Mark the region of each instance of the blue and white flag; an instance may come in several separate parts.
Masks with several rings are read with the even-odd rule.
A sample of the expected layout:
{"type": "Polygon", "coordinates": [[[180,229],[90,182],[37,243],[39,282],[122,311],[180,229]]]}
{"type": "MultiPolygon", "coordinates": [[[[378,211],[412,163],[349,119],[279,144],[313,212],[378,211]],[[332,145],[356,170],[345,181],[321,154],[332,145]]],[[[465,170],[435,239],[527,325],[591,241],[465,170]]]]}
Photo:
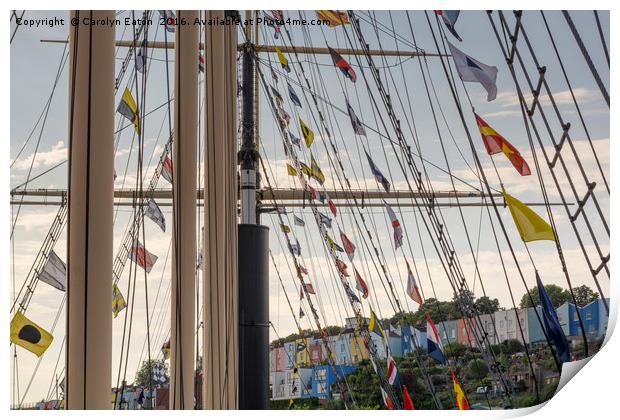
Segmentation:
{"type": "Polygon", "coordinates": [[[164,233],[166,229],[165,218],[158,205],[153,199],[149,199],[147,206],[145,210],[145,215],[149,218],[159,226],[164,233]]]}
{"type": "Polygon", "coordinates": [[[363,135],[366,136],[366,133],[364,127],[362,123],[356,115],[353,109],[347,101],[346,106],[347,104],[347,111],[350,118],[351,123],[355,133],[359,135],[363,135]]]}
{"type": "Polygon", "coordinates": [[[460,13],[460,10],[435,10],[436,14],[440,16],[449,32],[457,39],[460,41],[462,41],[461,37],[458,34],[455,29],[455,25],[460,13]]]}
{"type": "Polygon", "coordinates": [[[365,152],[367,157],[368,162],[372,173],[375,178],[383,187],[385,191],[389,193],[390,191],[390,183],[381,172],[377,167],[372,160],[370,156],[367,152],[365,152]]]}
{"type": "Polygon", "coordinates": [[[559,360],[562,362],[570,362],[570,348],[566,337],[562,329],[555,309],[550,298],[545,289],[539,276],[538,272],[536,272],[536,279],[540,302],[541,303],[544,326],[546,333],[555,345],[559,360]]]}
{"type": "Polygon", "coordinates": [[[302,108],[302,105],[300,100],[290,83],[287,83],[288,88],[289,96],[292,102],[297,106],[301,108],[302,108]]]}
{"type": "Polygon", "coordinates": [[[477,82],[481,84],[487,92],[487,101],[491,101],[496,98],[497,92],[496,80],[498,71],[497,67],[484,64],[465,54],[449,42],[448,43],[449,48],[460,78],[465,82],[477,82]]]}
{"type": "Polygon", "coordinates": [[[332,225],[332,219],[327,216],[319,211],[317,211],[317,212],[319,216],[319,220],[321,224],[325,225],[325,227],[329,229],[332,225]]]}
{"type": "Polygon", "coordinates": [[[288,132],[291,142],[295,145],[301,150],[301,142],[300,138],[296,136],[291,132],[290,131],[288,132]]]}
{"type": "Polygon", "coordinates": [[[144,73],[146,69],[147,59],[147,39],[145,38],[142,42],[140,47],[137,52],[136,57],[136,70],[141,73],[144,73]]]}

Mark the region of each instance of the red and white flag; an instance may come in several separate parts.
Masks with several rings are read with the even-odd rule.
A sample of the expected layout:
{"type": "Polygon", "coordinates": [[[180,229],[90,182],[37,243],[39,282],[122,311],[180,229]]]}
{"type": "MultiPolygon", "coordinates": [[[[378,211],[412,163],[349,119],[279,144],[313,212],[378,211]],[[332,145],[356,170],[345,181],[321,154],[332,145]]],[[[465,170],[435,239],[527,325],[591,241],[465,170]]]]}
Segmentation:
{"type": "MultiPolygon", "coordinates": [[[[306,283],[302,286],[304,286],[307,293],[310,294],[316,294],[314,289],[311,283],[306,283]]],[[[303,294],[302,292],[302,296],[303,298],[303,294]]]]}
{"type": "Polygon", "coordinates": [[[365,299],[368,297],[368,288],[366,284],[356,269],[354,269],[356,281],[356,289],[363,293],[362,297],[365,299]]]}
{"type": "Polygon", "coordinates": [[[396,381],[398,375],[398,371],[394,360],[388,348],[388,360],[387,371],[388,381],[390,385],[394,385],[396,381]]]}
{"type": "Polygon", "coordinates": [[[348,238],[345,233],[340,230],[340,236],[343,246],[344,249],[350,261],[354,260],[353,259],[356,248],[354,244],[348,238]]]}
{"type": "Polygon", "coordinates": [[[406,261],[407,268],[408,274],[407,293],[410,298],[422,306],[423,300],[420,293],[414,276],[410,268],[408,261],[406,261]]]}
{"type": "Polygon", "coordinates": [[[130,254],[130,259],[135,262],[141,267],[145,269],[148,274],[151,270],[158,258],[156,255],[152,254],[146,250],[144,246],[137,240],[133,244],[130,254]]]}
{"type": "Polygon", "coordinates": [[[341,260],[337,258],[336,259],[336,265],[339,271],[343,276],[348,277],[350,276],[347,270],[347,265],[341,260]]]}
{"type": "Polygon", "coordinates": [[[162,169],[161,174],[168,182],[172,184],[173,170],[172,162],[169,156],[167,155],[166,155],[162,163],[162,169]]]}
{"type": "Polygon", "coordinates": [[[395,249],[398,249],[403,243],[403,233],[402,228],[398,219],[395,213],[391,207],[384,201],[385,206],[389,216],[391,220],[391,222],[394,232],[393,234],[394,240],[395,249]]]}
{"type": "Polygon", "coordinates": [[[393,404],[390,397],[387,394],[382,387],[380,387],[383,400],[385,405],[388,410],[393,410],[394,408],[393,404]]]}

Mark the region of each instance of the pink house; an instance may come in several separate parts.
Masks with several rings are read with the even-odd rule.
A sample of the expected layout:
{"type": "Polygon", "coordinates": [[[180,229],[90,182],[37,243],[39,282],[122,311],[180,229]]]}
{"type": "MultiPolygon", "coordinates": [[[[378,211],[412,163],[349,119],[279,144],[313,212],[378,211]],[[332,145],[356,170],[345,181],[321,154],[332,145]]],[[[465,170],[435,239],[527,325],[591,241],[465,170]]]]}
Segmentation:
{"type": "Polygon", "coordinates": [[[285,370],[285,362],[284,364],[285,357],[284,346],[279,346],[281,347],[277,347],[273,348],[273,363],[274,371],[281,371],[285,370]]]}

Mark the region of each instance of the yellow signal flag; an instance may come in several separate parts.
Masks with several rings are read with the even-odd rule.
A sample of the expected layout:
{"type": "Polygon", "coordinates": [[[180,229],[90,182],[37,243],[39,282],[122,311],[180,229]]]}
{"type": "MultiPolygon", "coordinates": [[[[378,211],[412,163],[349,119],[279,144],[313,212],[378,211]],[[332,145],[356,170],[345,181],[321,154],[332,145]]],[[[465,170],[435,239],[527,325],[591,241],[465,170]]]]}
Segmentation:
{"type": "Polygon", "coordinates": [[[285,224],[282,224],[280,225],[282,232],[286,233],[290,233],[290,228],[289,226],[285,224]]]}
{"type": "Polygon", "coordinates": [[[556,236],[554,230],[546,221],[522,202],[506,193],[504,189],[503,195],[514,221],[521,238],[525,242],[541,240],[547,240],[556,241],[556,236]]]}
{"type": "Polygon", "coordinates": [[[305,141],[307,147],[310,148],[314,140],[314,134],[312,130],[307,126],[301,118],[299,120],[300,124],[300,128],[305,141]]]}
{"type": "Polygon", "coordinates": [[[121,311],[126,308],[127,304],[119,288],[114,284],[112,295],[112,308],[115,319],[121,311]]]}
{"type": "Polygon", "coordinates": [[[132,122],[138,135],[140,134],[140,123],[137,105],[129,89],[125,88],[121,101],[117,108],[117,112],[118,112],[130,121],[132,122]]]}
{"type": "Polygon", "coordinates": [[[285,69],[287,72],[288,73],[290,72],[290,68],[288,64],[288,61],[279,47],[277,47],[275,48],[277,55],[278,59],[283,69],[285,69]]]}
{"type": "Polygon", "coordinates": [[[322,186],[325,180],[325,177],[323,173],[311,152],[311,169],[312,177],[318,181],[322,186]]]}
{"type": "Polygon", "coordinates": [[[16,312],[10,324],[10,341],[15,344],[33,353],[39,357],[44,353],[53,341],[53,336],[47,331],[27,318],[22,312],[16,312]]]}
{"type": "Polygon", "coordinates": [[[287,165],[287,172],[289,176],[297,176],[297,171],[292,165],[288,164],[287,165]]]}
{"type": "Polygon", "coordinates": [[[382,338],[385,343],[386,338],[382,327],[381,326],[380,321],[370,306],[369,305],[370,315],[370,319],[368,325],[368,330],[369,332],[373,332],[382,338]]]}

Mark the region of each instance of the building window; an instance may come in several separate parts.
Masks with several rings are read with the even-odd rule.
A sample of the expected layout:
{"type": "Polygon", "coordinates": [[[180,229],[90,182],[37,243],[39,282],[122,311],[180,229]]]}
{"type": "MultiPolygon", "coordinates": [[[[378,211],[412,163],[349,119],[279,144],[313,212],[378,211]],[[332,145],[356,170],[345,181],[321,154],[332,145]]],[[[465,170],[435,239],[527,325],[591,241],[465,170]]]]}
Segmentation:
{"type": "Polygon", "coordinates": [[[575,311],[574,314],[573,320],[576,321],[580,320],[579,319],[579,317],[577,311],[575,311]]]}
{"type": "Polygon", "coordinates": [[[504,321],[502,320],[500,320],[500,328],[504,328],[504,321]]]}
{"type": "Polygon", "coordinates": [[[591,320],[592,318],[592,311],[590,310],[586,312],[586,320],[591,320]]]}
{"type": "Polygon", "coordinates": [[[326,392],[326,384],[324,383],[318,383],[317,386],[317,393],[320,394],[325,394],[326,392]]]}
{"type": "Polygon", "coordinates": [[[465,336],[466,335],[466,331],[465,327],[462,327],[462,336],[465,336]]]}

